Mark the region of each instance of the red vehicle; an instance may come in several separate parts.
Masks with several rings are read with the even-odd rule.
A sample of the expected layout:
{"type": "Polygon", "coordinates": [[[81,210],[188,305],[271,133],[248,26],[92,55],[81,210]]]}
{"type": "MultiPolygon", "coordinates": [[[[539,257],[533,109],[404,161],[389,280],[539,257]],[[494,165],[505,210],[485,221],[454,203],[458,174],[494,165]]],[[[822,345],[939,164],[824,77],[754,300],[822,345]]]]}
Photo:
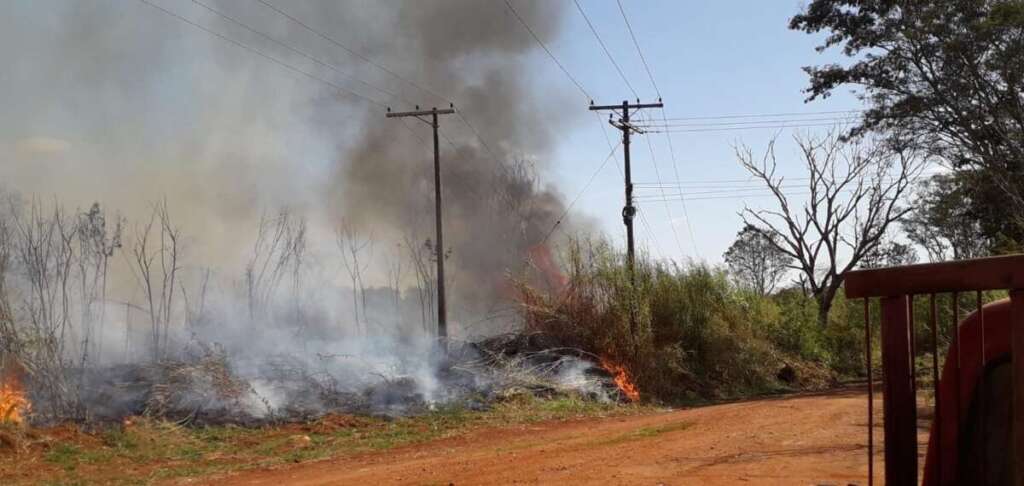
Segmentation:
{"type": "MultiPolygon", "coordinates": [[[[1014,386],[1024,382],[1024,254],[975,260],[849,272],[846,282],[847,297],[864,299],[866,325],[869,298],[881,299],[881,337],[883,389],[885,483],[891,485],[916,485],[921,471],[925,486],[954,485],[1024,485],[1024,386],[1014,386]],[[936,344],[937,326],[936,294],[953,293],[953,316],[961,315],[957,306],[961,294],[971,292],[979,305],[956,326],[945,353],[937,349],[915,350],[915,329],[912,296],[931,296],[928,325],[936,344]],[[915,357],[930,352],[934,407],[923,468],[919,466],[917,380],[923,374],[915,372],[915,357]],[[1009,298],[981,306],[982,291],[1007,290],[1009,298]],[[940,370],[938,357],[945,354],[945,361],[940,370]]],[[[869,484],[873,484],[874,454],[873,413],[868,418],[869,484]]],[[[871,326],[865,325],[866,339],[870,342],[871,326]]],[[[867,358],[869,373],[872,367],[869,352],[867,358]]]]}

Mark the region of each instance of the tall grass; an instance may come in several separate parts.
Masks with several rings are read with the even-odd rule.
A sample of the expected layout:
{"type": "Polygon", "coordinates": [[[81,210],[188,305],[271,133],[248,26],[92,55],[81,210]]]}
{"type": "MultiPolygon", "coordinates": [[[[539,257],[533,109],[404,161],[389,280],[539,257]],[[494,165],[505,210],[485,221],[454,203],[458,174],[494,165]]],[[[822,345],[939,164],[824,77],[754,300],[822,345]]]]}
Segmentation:
{"type": "Polygon", "coordinates": [[[644,396],[670,401],[741,396],[785,387],[821,386],[838,374],[858,374],[863,350],[862,329],[850,324],[842,304],[825,330],[818,325],[815,302],[798,290],[788,289],[763,298],[736,286],[722,270],[702,264],[679,264],[656,261],[643,254],[637,256],[635,276],[632,280],[623,254],[604,240],[572,240],[564,251],[564,270],[568,284],[560,290],[541,290],[523,283],[518,286],[524,322],[528,331],[547,333],[570,345],[590,351],[627,368],[644,396]],[[796,370],[797,381],[780,382],[779,371],[788,367],[796,370]]]}

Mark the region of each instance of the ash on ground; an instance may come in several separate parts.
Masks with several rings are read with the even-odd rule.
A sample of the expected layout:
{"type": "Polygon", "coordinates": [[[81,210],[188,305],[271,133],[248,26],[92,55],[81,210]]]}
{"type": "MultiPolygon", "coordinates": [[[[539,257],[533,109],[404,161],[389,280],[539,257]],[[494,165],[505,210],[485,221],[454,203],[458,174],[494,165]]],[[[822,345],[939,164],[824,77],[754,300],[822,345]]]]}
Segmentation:
{"type": "MultiPolygon", "coordinates": [[[[601,402],[626,401],[610,374],[600,366],[598,357],[578,349],[563,346],[544,334],[507,334],[476,342],[448,343],[446,352],[439,346],[407,361],[375,362],[356,353],[332,355],[319,354],[313,359],[282,355],[253,361],[231,355],[216,346],[203,346],[176,359],[144,364],[128,364],[83,370],[83,385],[79,391],[80,413],[76,420],[87,422],[110,422],[137,415],[157,417],[184,424],[201,425],[224,424],[254,425],[311,420],[327,414],[354,414],[390,417],[413,415],[452,405],[483,411],[498,401],[525,394],[545,398],[569,394],[601,402]]],[[[39,417],[35,421],[55,421],[69,417],[39,417]]]]}

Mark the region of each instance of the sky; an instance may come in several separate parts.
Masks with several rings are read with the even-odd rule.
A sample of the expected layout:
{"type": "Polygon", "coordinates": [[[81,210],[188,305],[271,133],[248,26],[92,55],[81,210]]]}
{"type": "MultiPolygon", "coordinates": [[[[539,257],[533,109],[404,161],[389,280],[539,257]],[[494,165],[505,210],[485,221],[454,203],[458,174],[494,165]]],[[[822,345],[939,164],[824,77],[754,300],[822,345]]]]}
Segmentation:
{"type": "MultiPolygon", "coordinates": [[[[622,2],[665,103],[665,118],[727,116],[731,115],[822,112],[860,109],[860,102],[848,91],[824,99],[805,104],[807,79],[803,66],[842,61],[835,52],[816,53],[820,37],[787,29],[788,19],[800,10],[800,3],[783,0],[710,2],[655,0],[622,2]]],[[[750,176],[735,159],[734,146],[747,144],[756,154],[763,153],[771,137],[778,136],[779,173],[798,175],[803,170],[791,140],[795,130],[828,130],[827,126],[785,130],[763,129],[643,135],[635,138],[632,159],[634,182],[656,182],[655,161],[663,181],[671,182],[675,177],[667,137],[673,137],[671,143],[681,182],[699,187],[695,192],[712,192],[719,184],[700,186],[699,182],[743,180],[750,176]],[[646,141],[653,145],[654,162],[646,141]]],[[[641,202],[639,206],[648,223],[637,221],[637,242],[653,255],[679,260],[694,259],[718,263],[743,223],[738,214],[746,204],[753,208],[770,207],[773,199],[761,197],[720,197],[693,201],[685,203],[641,202]]],[[[566,35],[553,45],[554,52],[600,104],[614,104],[634,97],[601,48],[578,11],[572,7],[566,35]]],[[[614,0],[594,0],[579,2],[642,101],[654,101],[657,97],[614,0]]],[[[564,191],[574,198],[609,151],[596,121],[568,132],[559,152],[556,175],[564,191]]],[[[625,239],[620,214],[623,198],[622,172],[608,165],[574,206],[600,221],[604,230],[621,241],[625,239]]],[[[556,68],[548,70],[553,82],[569,83],[556,68]]],[[[609,127],[608,133],[615,143],[620,133],[609,127]]],[[[659,191],[649,188],[636,193],[658,195],[659,191]]],[[[621,167],[621,152],[615,156],[621,167]]]]}
{"type": "MultiPolygon", "coordinates": [[[[0,56],[8,68],[1,72],[0,114],[0,183],[47,197],[53,192],[84,206],[94,198],[143,216],[146,208],[137,201],[166,196],[172,185],[174,201],[190,217],[215,208],[220,213],[195,224],[193,233],[231,242],[242,238],[230,221],[279,200],[305,210],[324,212],[323,201],[304,197],[330,182],[341,139],[357,139],[367,115],[381,116],[363,106],[356,111],[322,86],[136,0],[98,0],[86,3],[47,0],[11,2],[0,24],[0,56]],[[163,180],[162,189],[125,180],[163,180]],[[109,177],[112,170],[139,178],[109,177]]],[[[654,0],[621,1],[664,100],[666,118],[833,111],[859,108],[856,98],[844,93],[806,105],[804,101],[807,78],[801,66],[836,61],[835,54],[814,51],[820,37],[787,30],[788,20],[801,6],[785,0],[711,2],[654,0]]],[[[541,179],[573,203],[572,210],[619,243],[623,242],[621,150],[596,176],[619,132],[606,124],[607,114],[597,116],[587,110],[588,100],[516,21],[501,0],[479,0],[475,19],[488,18],[519,30],[521,37],[509,56],[529,52],[522,66],[534,114],[516,113],[516,120],[538,126],[519,138],[543,141],[541,179]]],[[[633,180],[642,183],[681,181],[695,193],[748,177],[733,155],[738,143],[761,153],[772,135],[779,135],[780,172],[799,175],[801,168],[790,143],[791,129],[671,133],[650,133],[633,137],[633,180]]],[[[641,216],[637,221],[638,244],[656,257],[717,263],[742,225],[738,213],[746,203],[755,208],[769,204],[770,199],[734,197],[665,202],[644,200],[660,194],[649,185],[637,189],[641,216]]],[[[572,0],[544,0],[564,3],[560,29],[542,25],[544,18],[530,17],[548,49],[599,105],[636,98],[614,68],[572,0]]],[[[641,102],[658,99],[614,0],[578,0],[641,102]]],[[[352,19],[330,33],[365,49],[377,61],[418,65],[426,77],[431,59],[411,59],[410,45],[388,46],[389,33],[373,31],[386,15],[381,5],[350,0],[352,19]]],[[[254,2],[210,0],[212,4],[318,56],[341,59],[336,50],[254,2]]],[[[152,0],[158,5],[206,26],[214,17],[188,0],[152,0]]],[[[355,75],[374,83],[393,82],[374,69],[350,63],[355,75]]],[[[256,46],[265,41],[222,22],[216,29],[256,46]]],[[[476,136],[453,120],[443,132],[458,140],[476,136]]],[[[482,118],[467,101],[464,116],[470,121],[482,118]]],[[[501,135],[480,124],[484,139],[495,141],[501,135]]],[[[511,0],[527,14],[532,0],[511,0]]],[[[402,74],[415,79],[421,74],[407,68],[402,74]]],[[[519,147],[525,157],[537,156],[527,147],[519,147]]],[[[301,13],[306,3],[287,3],[301,13]]]]}

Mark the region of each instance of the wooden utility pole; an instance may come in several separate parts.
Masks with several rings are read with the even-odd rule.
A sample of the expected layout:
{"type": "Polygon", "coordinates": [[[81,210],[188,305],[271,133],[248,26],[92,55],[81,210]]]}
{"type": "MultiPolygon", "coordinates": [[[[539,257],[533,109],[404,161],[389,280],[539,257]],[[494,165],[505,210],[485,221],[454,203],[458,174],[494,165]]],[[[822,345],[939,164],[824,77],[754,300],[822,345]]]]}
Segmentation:
{"type": "Polygon", "coordinates": [[[640,104],[639,99],[635,105],[624,100],[620,105],[594,105],[592,101],[589,110],[594,111],[612,111],[621,110],[619,122],[610,119],[609,123],[614,127],[622,131],[623,137],[622,142],[624,153],[625,203],[622,213],[623,221],[626,228],[627,240],[627,263],[630,274],[631,283],[635,284],[635,247],[633,225],[633,221],[636,211],[633,201],[633,185],[631,175],[630,148],[630,136],[632,132],[643,133],[641,130],[631,125],[630,120],[630,109],[637,110],[647,108],[662,108],[663,104],[659,98],[659,103],[640,104]]]}
{"type": "Polygon", "coordinates": [[[429,110],[421,110],[417,104],[415,111],[392,113],[388,107],[386,117],[390,118],[413,117],[430,125],[433,130],[434,170],[435,208],[436,241],[435,243],[437,274],[438,317],[437,330],[438,338],[447,339],[447,316],[445,286],[444,257],[444,251],[442,221],[442,204],[438,133],[439,126],[438,115],[454,114],[456,109],[452,106],[448,109],[439,109],[435,107],[429,110]],[[423,118],[429,115],[430,119],[423,118]]]}

